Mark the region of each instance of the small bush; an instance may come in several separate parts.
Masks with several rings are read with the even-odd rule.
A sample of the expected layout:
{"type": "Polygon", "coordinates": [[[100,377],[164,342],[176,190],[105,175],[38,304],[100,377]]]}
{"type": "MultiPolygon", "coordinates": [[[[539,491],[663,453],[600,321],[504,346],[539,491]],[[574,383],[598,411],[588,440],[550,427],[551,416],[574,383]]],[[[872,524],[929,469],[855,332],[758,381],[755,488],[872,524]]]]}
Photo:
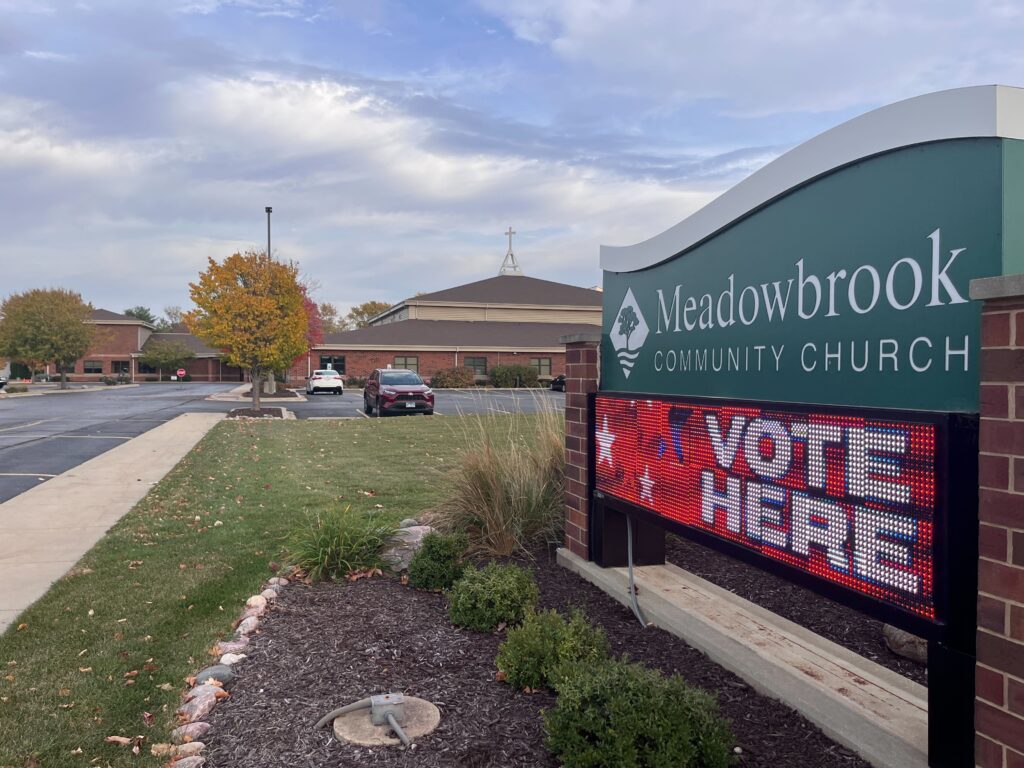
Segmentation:
{"type": "Polygon", "coordinates": [[[381,551],[395,533],[396,527],[372,516],[352,511],[347,505],[344,509],[308,514],[297,524],[286,538],[285,548],[289,562],[303,570],[313,579],[326,579],[342,577],[351,572],[382,566],[381,551]]]}
{"type": "Polygon", "coordinates": [[[506,676],[507,682],[516,689],[554,688],[561,679],[581,665],[590,665],[606,661],[608,654],[608,643],[603,631],[590,625],[580,611],[574,611],[567,622],[557,611],[551,610],[538,613],[530,610],[526,615],[521,626],[511,629],[498,651],[497,666],[506,676]]]}
{"type": "Polygon", "coordinates": [[[561,413],[543,405],[527,424],[521,414],[491,414],[467,421],[459,440],[466,446],[454,473],[453,494],[437,507],[437,526],[446,530],[468,532],[472,547],[505,557],[515,552],[528,552],[538,544],[560,540],[564,520],[565,442],[564,422],[561,413]]]}
{"type": "Polygon", "coordinates": [[[449,589],[462,575],[465,569],[464,555],[469,545],[468,537],[464,533],[444,534],[432,532],[424,537],[420,549],[413,555],[409,568],[409,583],[414,587],[431,590],[449,589]]]}
{"type": "Polygon", "coordinates": [[[475,373],[473,369],[466,367],[458,367],[440,370],[433,375],[431,379],[431,386],[437,388],[462,388],[473,387],[475,384],[475,373]]]}
{"type": "Polygon", "coordinates": [[[119,382],[116,377],[108,376],[103,376],[100,378],[100,382],[108,386],[116,386],[119,382]]]}
{"type": "Polygon", "coordinates": [[[480,631],[491,631],[500,624],[515,625],[522,621],[528,608],[534,605],[538,597],[538,590],[531,573],[522,567],[491,562],[481,570],[471,565],[467,566],[462,577],[456,582],[448,593],[449,603],[449,618],[456,625],[480,631]]]}
{"type": "Polygon", "coordinates": [[[598,665],[578,665],[574,673],[559,680],[557,705],[544,713],[548,747],[565,768],[660,768],[664,766],[703,768],[724,768],[732,763],[731,748],[734,739],[726,722],[719,715],[714,697],[690,686],[679,676],[666,677],[641,665],[620,661],[608,661],[598,665]]]}
{"type": "Polygon", "coordinates": [[[24,393],[28,391],[28,387],[23,384],[8,384],[2,391],[13,394],[20,393],[24,393]]]}
{"type": "Polygon", "coordinates": [[[366,377],[354,376],[347,376],[345,379],[345,386],[352,388],[363,388],[366,383],[366,377]]]}
{"type": "Polygon", "coordinates": [[[540,386],[537,370],[533,366],[525,365],[498,365],[491,368],[489,376],[490,381],[493,386],[502,388],[523,387],[535,388],[540,386]]]}

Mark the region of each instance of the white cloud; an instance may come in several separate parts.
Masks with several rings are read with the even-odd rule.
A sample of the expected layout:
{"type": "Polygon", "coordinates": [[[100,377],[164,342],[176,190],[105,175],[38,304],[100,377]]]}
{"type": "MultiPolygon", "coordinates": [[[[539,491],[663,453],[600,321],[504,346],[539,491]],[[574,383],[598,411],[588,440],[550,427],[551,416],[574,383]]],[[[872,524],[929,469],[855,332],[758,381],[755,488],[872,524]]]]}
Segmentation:
{"type": "Polygon", "coordinates": [[[75,61],[75,57],[67,54],[62,54],[57,52],[47,51],[26,50],[23,55],[29,58],[39,60],[66,63],[75,61]]]}
{"type": "MultiPolygon", "coordinates": [[[[263,205],[274,205],[274,254],[299,261],[303,270],[322,283],[321,297],[346,305],[370,296],[393,300],[496,273],[504,251],[502,231],[511,223],[521,234],[515,247],[528,274],[590,285],[598,281],[597,248],[600,242],[629,243],[652,235],[708,201],[711,191],[623,176],[594,165],[475,150],[435,142],[436,123],[367,88],[326,80],[262,74],[246,78],[197,77],[165,87],[168,121],[165,137],[75,139],[62,135],[60,115],[38,105],[0,103],[0,178],[34,179],[22,203],[0,211],[0,226],[17,226],[30,253],[41,253],[30,233],[44,233],[54,247],[44,258],[50,275],[61,275],[101,305],[124,303],[124,284],[133,285],[130,303],[186,304],[188,284],[210,257],[221,258],[238,249],[263,246],[263,205]]],[[[29,264],[4,276],[23,286],[34,270],[29,264]]]]}
{"type": "Polygon", "coordinates": [[[481,0],[480,5],[503,20],[519,38],[545,46],[576,70],[583,81],[599,75],[609,89],[645,96],[652,107],[710,101],[735,114],[760,115],[795,111],[823,112],[875,105],[933,90],[987,82],[1024,83],[1024,61],[1018,44],[1024,25],[1020,4],[996,0],[974,3],[895,0],[837,3],[832,0],[718,0],[714,2],[682,3],[671,0],[527,0],[515,3],[481,0]]]}

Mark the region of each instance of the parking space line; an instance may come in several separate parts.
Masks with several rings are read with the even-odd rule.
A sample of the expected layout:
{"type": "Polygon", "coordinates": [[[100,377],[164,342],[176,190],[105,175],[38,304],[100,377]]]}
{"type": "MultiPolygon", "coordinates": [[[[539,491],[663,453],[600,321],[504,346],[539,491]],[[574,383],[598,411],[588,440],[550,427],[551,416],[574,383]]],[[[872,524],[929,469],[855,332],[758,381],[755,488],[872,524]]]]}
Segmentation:
{"type": "Polygon", "coordinates": [[[44,473],[22,473],[0,472],[0,477],[25,477],[48,478],[56,477],[56,474],[44,473]]]}
{"type": "Polygon", "coordinates": [[[59,434],[57,435],[53,435],[52,438],[59,439],[105,439],[130,440],[134,438],[131,436],[101,435],[63,435],[59,434]]]}
{"type": "Polygon", "coordinates": [[[48,421],[53,421],[53,419],[44,419],[1,429],[0,428],[0,432],[5,432],[29,427],[44,423],[48,421]]]}
{"type": "Polygon", "coordinates": [[[369,417],[363,410],[357,407],[353,410],[357,411],[355,412],[364,418],[368,419],[369,417]]]}

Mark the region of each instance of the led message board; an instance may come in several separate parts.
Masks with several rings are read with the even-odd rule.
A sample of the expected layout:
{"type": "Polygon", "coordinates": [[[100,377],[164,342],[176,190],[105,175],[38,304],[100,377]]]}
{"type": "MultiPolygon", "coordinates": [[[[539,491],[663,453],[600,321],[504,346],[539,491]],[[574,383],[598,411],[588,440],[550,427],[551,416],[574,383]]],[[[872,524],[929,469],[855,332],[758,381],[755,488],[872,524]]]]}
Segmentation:
{"type": "Polygon", "coordinates": [[[708,401],[597,395],[595,399],[594,444],[595,490],[692,530],[698,530],[754,553],[929,621],[937,619],[934,564],[939,436],[936,424],[925,419],[871,418],[858,413],[708,401]]]}

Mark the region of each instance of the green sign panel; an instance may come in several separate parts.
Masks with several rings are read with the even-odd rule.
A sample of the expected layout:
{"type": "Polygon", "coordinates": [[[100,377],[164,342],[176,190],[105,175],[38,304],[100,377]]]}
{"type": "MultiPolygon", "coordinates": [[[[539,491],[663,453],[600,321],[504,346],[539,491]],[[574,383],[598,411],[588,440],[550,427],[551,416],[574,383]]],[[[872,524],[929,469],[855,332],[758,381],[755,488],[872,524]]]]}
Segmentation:
{"type": "Polygon", "coordinates": [[[665,254],[667,261],[635,272],[605,272],[602,354],[602,390],[928,410],[973,412],[978,410],[980,306],[967,298],[970,280],[1002,273],[1005,247],[1021,239],[1016,215],[1004,210],[1024,181],[1023,142],[994,138],[947,140],[901,149],[856,162],[793,190],[680,254],[665,254]]]}

